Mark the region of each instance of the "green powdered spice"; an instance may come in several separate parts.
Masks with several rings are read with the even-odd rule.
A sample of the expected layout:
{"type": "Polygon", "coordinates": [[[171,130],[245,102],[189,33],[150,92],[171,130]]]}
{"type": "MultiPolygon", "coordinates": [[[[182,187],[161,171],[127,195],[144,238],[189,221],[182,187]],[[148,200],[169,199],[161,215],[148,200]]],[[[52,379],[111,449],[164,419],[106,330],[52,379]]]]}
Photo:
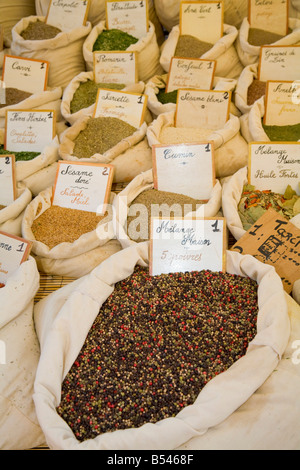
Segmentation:
{"type": "Polygon", "coordinates": [[[5,89],[5,103],[1,104],[0,102],[0,108],[2,108],[15,105],[30,97],[33,94],[28,92],[14,88],[10,87],[6,88],[5,89]]]}
{"type": "Polygon", "coordinates": [[[181,194],[153,189],[149,189],[142,192],[133,200],[128,209],[127,228],[128,235],[133,241],[140,242],[150,239],[150,235],[151,217],[165,216],[168,217],[181,217],[189,212],[196,211],[203,203],[203,201],[197,200],[188,196],[181,194]]]}
{"type": "Polygon", "coordinates": [[[91,118],[88,120],[86,128],[80,132],[74,142],[75,146],[72,154],[78,158],[89,158],[97,153],[103,154],[111,148],[118,144],[121,140],[130,136],[138,129],[117,118],[111,117],[99,117],[97,118],[91,118]]]}
{"type": "Polygon", "coordinates": [[[74,94],[70,106],[71,114],[75,113],[94,104],[96,101],[98,90],[100,88],[113,89],[118,90],[122,90],[125,86],[124,84],[102,83],[97,83],[91,80],[86,81],[88,82],[82,82],[77,89],[74,94]]]}
{"type": "Polygon", "coordinates": [[[15,156],[15,160],[18,161],[29,161],[40,155],[40,152],[31,152],[25,151],[17,152],[6,150],[4,150],[4,146],[2,145],[0,145],[0,154],[3,155],[8,155],[14,154],[15,156]]]}
{"type": "Polygon", "coordinates": [[[213,44],[204,42],[193,36],[189,35],[181,35],[178,40],[174,55],[174,56],[181,57],[199,58],[213,47],[213,44]]]}
{"type": "Polygon", "coordinates": [[[122,51],[126,50],[129,46],[138,42],[138,39],[131,35],[127,33],[117,29],[111,29],[107,30],[103,30],[98,37],[95,42],[93,46],[93,51],[112,51],[117,50],[122,51]]]}
{"type": "Polygon", "coordinates": [[[158,101],[159,101],[163,104],[172,103],[176,104],[177,100],[177,98],[178,90],[174,90],[171,92],[165,92],[165,89],[160,89],[157,95],[156,94],[158,101]]]}
{"type": "Polygon", "coordinates": [[[35,22],[30,22],[26,29],[20,34],[23,38],[25,40],[44,40],[51,39],[57,36],[62,31],[58,28],[50,25],[45,23],[45,22],[38,20],[35,22]]]}
{"type": "Polygon", "coordinates": [[[283,126],[267,125],[269,126],[262,124],[263,128],[268,137],[269,137],[270,141],[291,141],[295,142],[299,140],[300,140],[300,122],[299,124],[283,126]]]}
{"type": "MultiPolygon", "coordinates": [[[[255,28],[250,28],[249,31],[248,40],[249,44],[250,44],[254,46],[261,46],[269,44],[272,44],[278,41],[284,37],[284,36],[274,33],[259,29],[255,28]]],[[[290,34],[291,30],[289,30],[288,34],[290,34]]]]}

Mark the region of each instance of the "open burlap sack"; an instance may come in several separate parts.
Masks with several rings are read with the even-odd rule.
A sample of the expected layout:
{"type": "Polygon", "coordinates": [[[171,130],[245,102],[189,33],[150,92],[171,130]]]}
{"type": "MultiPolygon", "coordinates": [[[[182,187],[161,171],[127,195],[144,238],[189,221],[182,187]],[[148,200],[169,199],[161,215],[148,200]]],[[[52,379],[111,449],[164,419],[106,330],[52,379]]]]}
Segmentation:
{"type": "Polygon", "coordinates": [[[235,104],[242,114],[249,113],[253,105],[248,105],[248,91],[249,87],[253,82],[254,80],[258,78],[258,63],[254,63],[256,64],[251,64],[245,67],[237,81],[235,92],[235,104]]]}
{"type": "Polygon", "coordinates": [[[4,43],[9,47],[11,43],[11,30],[22,18],[37,14],[36,13],[35,4],[35,0],[0,0],[0,12],[1,24],[4,29],[4,43]]]}
{"type": "MultiPolygon", "coordinates": [[[[171,31],[171,29],[179,23],[180,0],[154,0],[154,3],[157,15],[161,23],[167,31],[171,31]]],[[[225,23],[234,25],[235,27],[239,28],[241,23],[243,19],[247,14],[248,10],[248,3],[244,0],[224,0],[224,19],[225,23]]]]}
{"type": "MultiPolygon", "coordinates": [[[[115,236],[113,227],[112,216],[109,205],[108,215],[101,221],[96,230],[82,235],[79,239],[72,243],[62,243],[51,249],[43,243],[35,239],[31,228],[34,220],[51,206],[51,201],[53,193],[53,188],[51,187],[37,195],[26,208],[22,224],[22,237],[33,242],[32,249],[32,255],[35,259],[40,271],[49,274],[73,277],[80,277],[92,271],[92,269],[113,253],[119,251],[121,247],[115,236]]],[[[111,193],[111,204],[116,194],[111,193]]],[[[53,227],[53,229],[59,230],[59,227],[53,227]]]]}
{"type": "Polygon", "coordinates": [[[96,268],[87,276],[59,290],[37,304],[35,310],[35,323],[41,346],[41,356],[36,377],[34,399],[37,415],[48,445],[52,449],[104,450],[112,449],[125,450],[136,449],[174,449],[197,436],[203,436],[210,429],[218,426],[252,396],[276,368],[286,348],[290,332],[290,326],[287,303],[281,281],[273,267],[263,264],[251,256],[244,256],[236,252],[226,251],[227,265],[226,272],[253,278],[258,284],[258,297],[259,307],[257,327],[257,336],[250,342],[246,355],[240,359],[225,372],[214,377],[202,390],[193,404],[182,409],[175,417],[162,420],[154,424],[148,423],[138,428],[134,428],[107,433],[81,443],[76,438],[64,420],[58,416],[56,410],[61,398],[61,384],[79,354],[88,333],[104,302],[113,291],[115,284],[130,275],[134,270],[136,265],[147,267],[149,263],[149,243],[145,242],[131,246],[112,256],[96,268]]]}
{"type": "MultiPolygon", "coordinates": [[[[251,64],[257,63],[259,59],[260,51],[260,46],[254,46],[249,43],[248,40],[250,25],[247,17],[245,17],[239,30],[237,39],[236,44],[236,50],[239,58],[244,67],[251,64]]],[[[288,34],[284,37],[273,44],[280,46],[292,45],[296,45],[300,43],[300,20],[295,18],[289,18],[288,24],[292,32],[288,34]]]]}
{"type": "MultiPolygon", "coordinates": [[[[85,83],[90,80],[90,81],[94,81],[94,74],[92,70],[88,72],[82,72],[78,75],[72,79],[68,86],[64,89],[61,105],[61,113],[66,122],[72,125],[80,118],[85,115],[93,115],[95,107],[95,104],[88,107],[82,109],[74,113],[71,112],[71,104],[74,94],[79,87],[81,83],[85,83]]],[[[128,85],[121,90],[136,93],[144,93],[145,86],[144,82],[139,82],[128,85]]],[[[145,116],[145,122],[151,122],[152,118],[149,112],[145,116]]]]}
{"type": "Polygon", "coordinates": [[[300,1],[298,0],[289,0],[289,13],[290,17],[295,18],[296,18],[300,19],[300,1]]]}
{"type": "Polygon", "coordinates": [[[11,234],[17,236],[22,236],[22,222],[26,208],[32,199],[32,194],[28,188],[26,188],[24,184],[17,184],[17,197],[15,201],[6,207],[0,210],[0,230],[11,234]]]}
{"type": "Polygon", "coordinates": [[[40,355],[39,342],[35,331],[33,315],[34,299],[39,287],[39,275],[35,261],[31,257],[22,264],[9,278],[5,286],[0,291],[1,314],[0,325],[0,337],[1,353],[0,372],[1,376],[0,387],[0,450],[25,450],[45,444],[45,439],[37,419],[32,395],[36,371],[40,355]]]}
{"type": "Polygon", "coordinates": [[[114,182],[126,182],[130,181],[138,174],[142,171],[145,171],[152,167],[152,151],[148,144],[146,134],[148,125],[144,122],[132,135],[125,139],[121,140],[118,144],[107,151],[103,154],[96,154],[89,158],[82,158],[80,159],[73,155],[74,145],[74,141],[81,131],[86,127],[88,120],[92,118],[90,115],[83,116],[61,135],[61,142],[59,148],[59,155],[61,159],[71,161],[97,162],[102,163],[108,163],[113,164],[115,169],[114,176],[114,182]]]}
{"type": "MultiPolygon", "coordinates": [[[[216,178],[222,178],[234,174],[238,169],[246,165],[248,160],[248,146],[245,140],[240,133],[240,123],[238,117],[230,114],[230,117],[223,129],[216,130],[204,140],[213,141],[214,145],[215,164],[216,178]]],[[[147,133],[148,142],[150,146],[162,143],[160,139],[160,135],[163,129],[167,127],[175,127],[175,111],[161,114],[148,126],[147,133]]],[[[182,135],[182,143],[187,143],[187,142],[182,135]]]]}
{"type": "MultiPolygon", "coordinates": [[[[138,72],[138,80],[145,82],[155,75],[160,73],[162,69],[159,62],[160,52],[155,33],[155,29],[153,24],[149,21],[149,30],[144,38],[140,38],[138,42],[129,46],[126,50],[129,51],[133,51],[137,52],[138,72]]],[[[92,30],[86,39],[83,45],[83,53],[86,65],[86,71],[93,71],[93,46],[99,35],[105,30],[106,30],[105,21],[102,21],[92,28],[92,30]]]]}
{"type": "MultiPolygon", "coordinates": [[[[116,197],[113,204],[114,212],[115,231],[117,238],[122,246],[122,248],[126,248],[136,242],[130,238],[127,223],[127,219],[130,205],[135,198],[144,191],[150,189],[154,189],[153,176],[153,172],[152,169],[142,173],[133,179],[116,197]]],[[[221,197],[222,191],[220,182],[217,180],[212,192],[210,199],[199,207],[197,211],[186,214],[186,216],[213,217],[217,215],[221,207],[221,197]]],[[[150,227],[146,227],[147,233],[150,235],[150,227]]],[[[145,227],[141,227],[139,231],[144,232],[145,227]]]]}
{"type": "Polygon", "coordinates": [[[85,26],[78,27],[68,32],[61,32],[55,38],[46,40],[24,40],[20,34],[26,29],[30,22],[45,21],[45,17],[41,16],[29,16],[19,21],[12,30],[12,36],[11,53],[14,55],[34,59],[41,59],[50,62],[49,70],[48,83],[49,87],[66,87],[76,75],[85,70],[85,63],[82,50],[84,41],[92,29],[91,23],[87,22],[85,26]]]}
{"type": "MultiPolygon", "coordinates": [[[[176,108],[176,103],[162,103],[158,100],[157,95],[161,89],[165,89],[167,82],[168,78],[168,74],[164,74],[162,75],[157,75],[151,78],[146,84],[144,93],[148,96],[147,106],[152,114],[153,118],[155,118],[160,114],[171,111],[175,112],[176,108]]],[[[233,92],[235,89],[237,81],[234,79],[218,77],[214,77],[212,89],[216,90],[231,91],[233,92]]],[[[239,116],[241,114],[232,101],[230,107],[230,112],[235,115],[239,116]]]]}
{"type": "MultiPolygon", "coordinates": [[[[224,24],[224,34],[222,38],[218,40],[210,50],[201,56],[202,59],[215,60],[217,63],[215,72],[216,76],[237,79],[243,69],[237,54],[235,47],[235,41],[238,35],[238,31],[235,26],[224,24]]],[[[175,25],[172,29],[168,37],[161,47],[160,64],[165,72],[169,72],[170,65],[172,57],[174,56],[177,44],[180,34],[180,30],[179,25],[175,25]]]]}

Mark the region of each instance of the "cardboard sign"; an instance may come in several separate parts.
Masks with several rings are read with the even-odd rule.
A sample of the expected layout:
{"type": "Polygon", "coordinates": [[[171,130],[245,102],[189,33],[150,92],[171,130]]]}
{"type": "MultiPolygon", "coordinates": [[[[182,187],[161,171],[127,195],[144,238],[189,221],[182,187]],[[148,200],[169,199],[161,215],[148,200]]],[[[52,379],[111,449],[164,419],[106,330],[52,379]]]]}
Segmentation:
{"type": "Polygon", "coordinates": [[[259,190],[270,190],[283,195],[288,184],[296,191],[300,180],[300,142],[249,142],[248,180],[249,183],[259,190]]]}
{"type": "Polygon", "coordinates": [[[266,125],[270,125],[285,126],[299,124],[300,122],[300,101],[294,98],[298,91],[297,84],[291,81],[267,81],[265,103],[265,112],[263,122],[266,125]]]}
{"type": "Polygon", "coordinates": [[[223,1],[219,1],[203,2],[205,1],[194,2],[182,1],[180,4],[180,35],[190,35],[198,39],[207,43],[214,44],[223,36],[224,22],[224,5],[223,1]]]}
{"type": "Polygon", "coordinates": [[[152,149],[153,157],[153,168],[154,188],[161,191],[174,192],[188,196],[198,200],[206,201],[211,197],[212,191],[216,181],[215,177],[214,154],[214,149],[213,142],[207,142],[203,143],[192,144],[160,145],[153,145],[152,149]]]}
{"type": "Polygon", "coordinates": [[[288,34],[288,8],[289,10],[288,0],[249,0],[248,7],[248,20],[251,28],[255,28],[263,30],[284,36],[288,34]]]}
{"type": "Polygon", "coordinates": [[[62,31],[67,32],[80,27],[86,24],[87,19],[90,5],[90,0],[50,0],[48,10],[45,21],[48,24],[54,26],[58,28],[62,31]]]}
{"type": "Polygon", "coordinates": [[[40,92],[45,91],[47,87],[49,64],[49,62],[35,59],[30,59],[9,55],[5,55],[4,58],[2,79],[7,87],[15,88],[33,94],[40,92]]]}
{"type": "Polygon", "coordinates": [[[168,77],[166,88],[166,92],[172,92],[173,90],[184,89],[195,89],[210,90],[212,87],[216,65],[216,61],[200,59],[191,59],[176,57],[172,57],[168,77]]]}
{"type": "Polygon", "coordinates": [[[7,206],[14,202],[16,198],[16,188],[15,165],[15,155],[0,155],[0,205],[7,206]]]}
{"type": "Polygon", "coordinates": [[[289,81],[298,79],[300,76],[300,45],[288,46],[277,46],[262,46],[260,49],[260,54],[258,70],[258,80],[265,81],[272,80],[275,76],[277,80],[289,81]]]}
{"type": "Polygon", "coordinates": [[[97,213],[99,215],[104,215],[106,211],[106,207],[109,202],[110,195],[114,172],[113,165],[97,163],[91,163],[59,161],[53,193],[52,204],[61,207],[97,213]]]}
{"type": "Polygon", "coordinates": [[[149,29],[148,0],[129,0],[131,1],[124,0],[122,1],[106,0],[106,23],[107,29],[118,29],[123,31],[138,39],[145,37],[149,29]]]}
{"type": "Polygon", "coordinates": [[[42,152],[45,146],[49,145],[55,136],[56,132],[56,114],[54,110],[25,110],[6,110],[6,118],[5,141],[4,148],[10,151],[15,152],[27,151],[32,152],[42,152]]]}
{"type": "Polygon", "coordinates": [[[224,218],[151,218],[150,256],[149,270],[151,276],[158,275],[163,273],[200,271],[204,269],[209,269],[213,271],[225,271],[226,223],[224,218]]]}
{"type": "Polygon", "coordinates": [[[98,91],[94,114],[94,117],[104,116],[105,117],[114,117],[122,120],[134,127],[139,128],[144,121],[145,112],[146,110],[148,97],[144,94],[127,92],[105,89],[101,88],[98,91]]]}
{"type": "Polygon", "coordinates": [[[112,83],[129,85],[127,84],[137,83],[138,79],[137,53],[128,51],[98,52],[94,52],[94,77],[96,83],[112,83]]]}
{"type": "Polygon", "coordinates": [[[231,91],[223,91],[191,90],[178,90],[176,111],[175,116],[175,127],[194,127],[206,129],[213,129],[215,130],[223,128],[229,117],[231,98],[231,91]]]}
{"type": "Polygon", "coordinates": [[[273,209],[269,209],[238,241],[231,249],[242,254],[249,254],[253,256],[264,263],[274,266],[275,270],[281,278],[286,292],[290,293],[296,280],[300,278],[300,231],[296,226],[280,215],[273,209]]]}
{"type": "Polygon", "coordinates": [[[0,283],[5,285],[9,277],[18,269],[21,264],[27,260],[31,251],[32,243],[22,238],[9,234],[5,232],[0,232],[0,283]]]}

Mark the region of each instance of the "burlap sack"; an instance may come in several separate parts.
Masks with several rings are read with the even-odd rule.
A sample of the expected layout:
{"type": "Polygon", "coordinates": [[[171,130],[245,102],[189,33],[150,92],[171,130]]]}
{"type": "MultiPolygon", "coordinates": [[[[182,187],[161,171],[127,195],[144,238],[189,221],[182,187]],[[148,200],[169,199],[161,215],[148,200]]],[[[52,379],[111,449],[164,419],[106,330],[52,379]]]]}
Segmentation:
{"type": "MultiPolygon", "coordinates": [[[[122,249],[119,243],[115,238],[111,212],[109,209],[109,214],[99,225],[96,230],[82,235],[79,239],[72,243],[62,243],[51,249],[43,243],[36,240],[31,229],[34,220],[51,206],[51,201],[54,188],[50,187],[36,196],[26,208],[22,224],[22,237],[33,242],[31,255],[35,257],[39,270],[47,274],[58,275],[72,277],[80,277],[90,272],[96,266],[110,255],[122,249]]],[[[110,204],[112,203],[115,195],[112,192],[110,204]]],[[[54,228],[59,231],[59,226],[54,228]]]]}
{"type": "MultiPolygon", "coordinates": [[[[168,78],[168,74],[164,74],[159,76],[157,75],[151,78],[146,84],[144,93],[148,96],[147,106],[152,114],[153,118],[155,118],[160,114],[171,111],[175,112],[176,108],[176,103],[167,103],[163,104],[158,100],[157,95],[160,89],[165,89],[167,82],[168,78]]],[[[213,81],[213,89],[215,90],[232,91],[232,93],[235,89],[237,81],[234,79],[227,78],[215,77],[213,81]]],[[[230,112],[235,115],[239,116],[241,114],[232,101],[230,107],[230,112]]]]}
{"type": "Polygon", "coordinates": [[[289,3],[289,13],[290,17],[295,18],[296,18],[300,19],[300,4],[299,0],[290,0],[289,3]]]}
{"type": "Polygon", "coordinates": [[[23,179],[22,183],[29,189],[35,198],[39,193],[43,191],[49,187],[54,185],[57,169],[57,161],[44,167],[27,177],[23,179]]]}
{"type": "MultiPolygon", "coordinates": [[[[240,133],[240,126],[239,117],[231,115],[224,128],[213,132],[207,139],[214,142],[215,165],[216,177],[221,178],[234,174],[238,169],[246,165],[248,160],[248,145],[240,133]]],[[[148,141],[150,146],[162,143],[160,140],[160,135],[163,128],[168,127],[174,127],[175,112],[172,112],[160,114],[148,127],[147,134],[148,141]]],[[[183,143],[187,143],[185,140],[183,143]]]]}
{"type": "Polygon", "coordinates": [[[91,23],[87,22],[86,26],[79,27],[69,32],[61,32],[55,38],[46,40],[24,40],[20,34],[27,27],[30,22],[35,22],[39,20],[44,21],[46,17],[32,16],[24,18],[16,24],[12,30],[12,35],[11,54],[27,58],[47,60],[50,64],[49,69],[48,83],[49,87],[66,87],[76,75],[85,70],[85,64],[82,50],[84,41],[92,29],[91,23]]]}
{"type": "Polygon", "coordinates": [[[148,125],[144,122],[140,128],[129,137],[121,141],[102,155],[96,154],[89,158],[83,159],[79,159],[73,155],[74,141],[80,132],[85,128],[87,123],[91,116],[83,116],[61,135],[61,142],[59,148],[59,154],[61,159],[71,161],[79,161],[107,163],[113,164],[115,169],[114,176],[114,182],[126,182],[130,181],[138,174],[142,171],[145,171],[152,167],[152,151],[148,144],[146,134],[148,125]]]}
{"type": "Polygon", "coordinates": [[[4,43],[9,47],[11,43],[11,31],[15,24],[19,22],[22,18],[37,14],[36,13],[35,4],[35,0],[0,0],[0,12],[1,24],[4,29],[4,43]]]}
{"type": "MultiPolygon", "coordinates": [[[[224,24],[224,35],[210,50],[201,56],[202,59],[215,60],[217,63],[215,72],[216,76],[237,79],[242,71],[243,68],[235,49],[235,41],[238,35],[238,31],[235,26],[224,24]]],[[[175,53],[176,48],[180,33],[179,25],[175,25],[172,29],[168,37],[162,46],[160,58],[160,64],[165,72],[169,72],[171,60],[175,53]]]]}
{"type": "Polygon", "coordinates": [[[1,314],[0,327],[0,346],[1,350],[0,365],[1,374],[0,389],[0,450],[25,450],[45,444],[45,439],[38,422],[32,397],[34,382],[40,354],[39,344],[34,325],[33,314],[34,299],[39,287],[39,274],[34,260],[30,257],[27,261],[22,264],[9,278],[5,286],[0,291],[1,314]]]}
{"type": "MultiPolygon", "coordinates": [[[[113,204],[115,220],[115,230],[116,236],[123,248],[125,248],[136,243],[136,242],[129,237],[129,232],[127,224],[127,220],[129,208],[130,205],[135,198],[144,191],[150,189],[154,189],[153,176],[153,172],[152,169],[140,174],[123,189],[116,197],[113,204]]],[[[217,180],[212,192],[211,196],[208,202],[203,204],[198,210],[191,213],[186,214],[187,216],[210,217],[216,216],[221,207],[221,197],[222,191],[220,182],[217,180]]],[[[150,227],[146,227],[146,228],[150,236],[150,227]]],[[[143,231],[143,226],[139,229],[143,231]]]]}
{"type": "Polygon", "coordinates": [[[61,384],[81,349],[88,333],[103,303],[113,291],[115,283],[127,277],[133,272],[136,265],[148,267],[148,242],[143,242],[125,249],[106,260],[89,275],[51,295],[35,307],[35,323],[41,346],[41,356],[36,377],[34,399],[38,418],[50,449],[106,449],[128,450],[133,449],[174,449],[183,444],[193,437],[205,435],[209,428],[217,427],[253,395],[276,368],[286,348],[290,332],[290,326],[287,303],[281,281],[273,267],[263,264],[251,256],[243,256],[236,252],[227,251],[227,272],[250,277],[258,282],[259,309],[257,326],[259,331],[248,347],[247,353],[225,372],[216,376],[203,388],[193,405],[186,407],[173,418],[164,419],[155,424],[148,423],[140,427],[106,433],[82,443],[78,442],[68,426],[56,412],[61,396],[61,384]]]}
{"type": "Polygon", "coordinates": [[[25,187],[25,185],[19,183],[17,187],[17,197],[15,201],[8,206],[0,210],[0,230],[11,234],[17,236],[22,236],[22,222],[26,208],[32,199],[32,195],[29,189],[25,187]]]}
{"type": "MultiPolygon", "coordinates": [[[[162,69],[159,62],[160,52],[155,33],[155,29],[153,24],[149,21],[149,30],[145,37],[141,38],[136,44],[133,44],[127,48],[127,51],[133,51],[137,52],[138,70],[138,80],[145,82],[155,75],[160,73],[162,69]]],[[[94,27],[86,39],[83,45],[83,54],[85,61],[87,71],[93,71],[93,47],[96,40],[102,31],[106,29],[105,21],[101,21],[94,27]]]]}
{"type": "MultiPolygon", "coordinates": [[[[248,19],[245,17],[239,30],[237,39],[236,44],[236,50],[239,58],[244,67],[251,64],[257,63],[259,59],[260,47],[251,45],[248,41],[249,32],[250,26],[248,19]]],[[[287,35],[283,38],[273,44],[280,46],[290,45],[296,45],[300,43],[300,20],[295,18],[289,18],[289,28],[293,31],[287,35]]]]}
{"type": "MultiPolygon", "coordinates": [[[[63,117],[68,123],[72,125],[80,118],[85,115],[93,115],[95,107],[95,104],[88,107],[84,108],[77,112],[71,114],[71,103],[75,93],[81,83],[84,83],[90,80],[94,81],[94,74],[92,70],[88,72],[82,72],[71,80],[71,81],[65,89],[63,95],[61,105],[61,113],[63,117]]],[[[141,80],[140,82],[131,84],[126,86],[122,91],[127,91],[135,93],[144,93],[145,85],[141,80]]],[[[146,122],[150,122],[152,118],[148,113],[145,117],[146,122]]]]}
{"type": "Polygon", "coordinates": [[[248,105],[248,91],[249,87],[253,82],[254,80],[258,78],[258,63],[254,63],[256,64],[251,64],[245,67],[237,81],[235,92],[235,105],[241,112],[243,114],[249,113],[253,105],[248,105]]]}
{"type": "MultiPolygon", "coordinates": [[[[161,23],[167,31],[171,31],[171,29],[179,23],[180,0],[154,0],[155,9],[158,17],[161,23]]],[[[248,10],[248,3],[244,0],[224,0],[224,19],[225,23],[234,25],[235,27],[239,28],[241,23],[243,19],[247,14],[248,10]]]]}

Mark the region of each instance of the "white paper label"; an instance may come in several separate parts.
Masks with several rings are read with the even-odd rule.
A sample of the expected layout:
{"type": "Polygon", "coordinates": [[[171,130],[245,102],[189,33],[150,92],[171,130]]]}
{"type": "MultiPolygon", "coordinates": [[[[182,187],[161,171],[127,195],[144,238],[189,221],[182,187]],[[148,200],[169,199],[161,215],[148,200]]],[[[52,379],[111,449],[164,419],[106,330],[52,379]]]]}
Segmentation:
{"type": "Polygon", "coordinates": [[[145,0],[117,1],[109,1],[106,2],[106,7],[107,29],[119,29],[138,39],[145,37],[148,31],[148,2],[145,0]]]}
{"type": "Polygon", "coordinates": [[[181,2],[180,7],[180,35],[190,35],[198,39],[207,43],[214,44],[223,36],[223,28],[224,6],[223,1],[213,1],[209,2],[181,2]]]}
{"type": "Polygon", "coordinates": [[[159,145],[153,145],[153,167],[154,187],[161,191],[176,192],[196,199],[205,201],[210,199],[215,182],[214,153],[213,142],[206,142],[197,144],[159,145]]]}
{"type": "Polygon", "coordinates": [[[216,61],[205,60],[201,59],[189,59],[174,57],[172,58],[168,77],[168,82],[166,88],[166,92],[172,92],[173,90],[184,89],[195,89],[210,90],[212,87],[215,69],[216,65],[216,61]]]}
{"type": "Polygon", "coordinates": [[[111,187],[113,179],[114,169],[113,165],[108,165],[97,163],[92,164],[80,162],[73,162],[59,161],[58,166],[56,180],[54,188],[52,203],[54,205],[66,208],[98,213],[98,215],[103,215],[106,210],[106,206],[109,202],[111,187]]]}
{"type": "Polygon", "coordinates": [[[7,206],[14,202],[16,195],[16,191],[15,168],[15,155],[0,155],[0,205],[7,206]]]}
{"type": "Polygon", "coordinates": [[[214,271],[224,271],[225,267],[225,244],[226,224],[224,218],[178,218],[174,219],[160,218],[151,218],[150,264],[150,275],[158,275],[163,273],[200,271],[204,269],[208,269],[214,271]]]}
{"type": "Polygon", "coordinates": [[[6,112],[6,131],[5,148],[13,152],[29,151],[30,152],[42,152],[45,147],[51,143],[55,135],[56,118],[55,111],[51,110],[34,111],[12,110],[6,112]]]}
{"type": "Polygon", "coordinates": [[[73,30],[82,26],[86,24],[90,2],[90,0],[50,0],[48,14],[46,18],[46,23],[50,25],[54,26],[58,28],[62,31],[67,32],[73,30]]]}
{"type": "Polygon", "coordinates": [[[4,58],[3,72],[2,79],[6,87],[15,88],[33,94],[41,92],[46,90],[48,77],[49,62],[35,59],[27,59],[15,56],[7,55],[4,58]]]}
{"type": "Polygon", "coordinates": [[[138,81],[137,56],[137,52],[122,51],[119,52],[94,52],[94,75],[96,83],[106,83],[123,84],[127,85],[135,83],[138,81]]]}
{"type": "Polygon", "coordinates": [[[300,77],[300,45],[298,46],[262,46],[261,48],[258,72],[258,80],[265,81],[272,80],[275,76],[277,80],[288,81],[295,80],[300,77]]]}
{"type": "Polygon", "coordinates": [[[147,104],[147,95],[142,94],[103,89],[99,89],[96,102],[94,117],[98,117],[102,116],[107,117],[114,117],[123,120],[135,128],[139,128],[143,122],[147,104]]]}
{"type": "Polygon", "coordinates": [[[300,143],[292,142],[279,143],[271,142],[258,142],[249,144],[249,154],[248,177],[249,183],[253,185],[259,190],[270,190],[283,195],[288,185],[299,193],[300,190],[298,186],[300,179],[300,143]]]}
{"type": "Polygon", "coordinates": [[[189,127],[218,130],[223,128],[229,117],[229,111],[231,99],[231,91],[225,91],[189,90],[178,90],[177,101],[176,115],[175,117],[176,127],[189,127]]]}
{"type": "Polygon", "coordinates": [[[0,232],[0,284],[6,284],[8,279],[28,257],[31,249],[31,242],[21,238],[13,236],[4,232],[0,232]]]}
{"type": "Polygon", "coordinates": [[[285,36],[288,30],[288,4],[287,0],[249,0],[249,12],[248,17],[249,23],[252,28],[260,29],[280,35],[285,36]]]}
{"type": "Polygon", "coordinates": [[[299,92],[299,88],[296,83],[289,81],[286,82],[282,81],[267,81],[266,92],[264,122],[265,125],[285,126],[292,125],[300,124],[300,100],[295,98],[299,92]]]}

